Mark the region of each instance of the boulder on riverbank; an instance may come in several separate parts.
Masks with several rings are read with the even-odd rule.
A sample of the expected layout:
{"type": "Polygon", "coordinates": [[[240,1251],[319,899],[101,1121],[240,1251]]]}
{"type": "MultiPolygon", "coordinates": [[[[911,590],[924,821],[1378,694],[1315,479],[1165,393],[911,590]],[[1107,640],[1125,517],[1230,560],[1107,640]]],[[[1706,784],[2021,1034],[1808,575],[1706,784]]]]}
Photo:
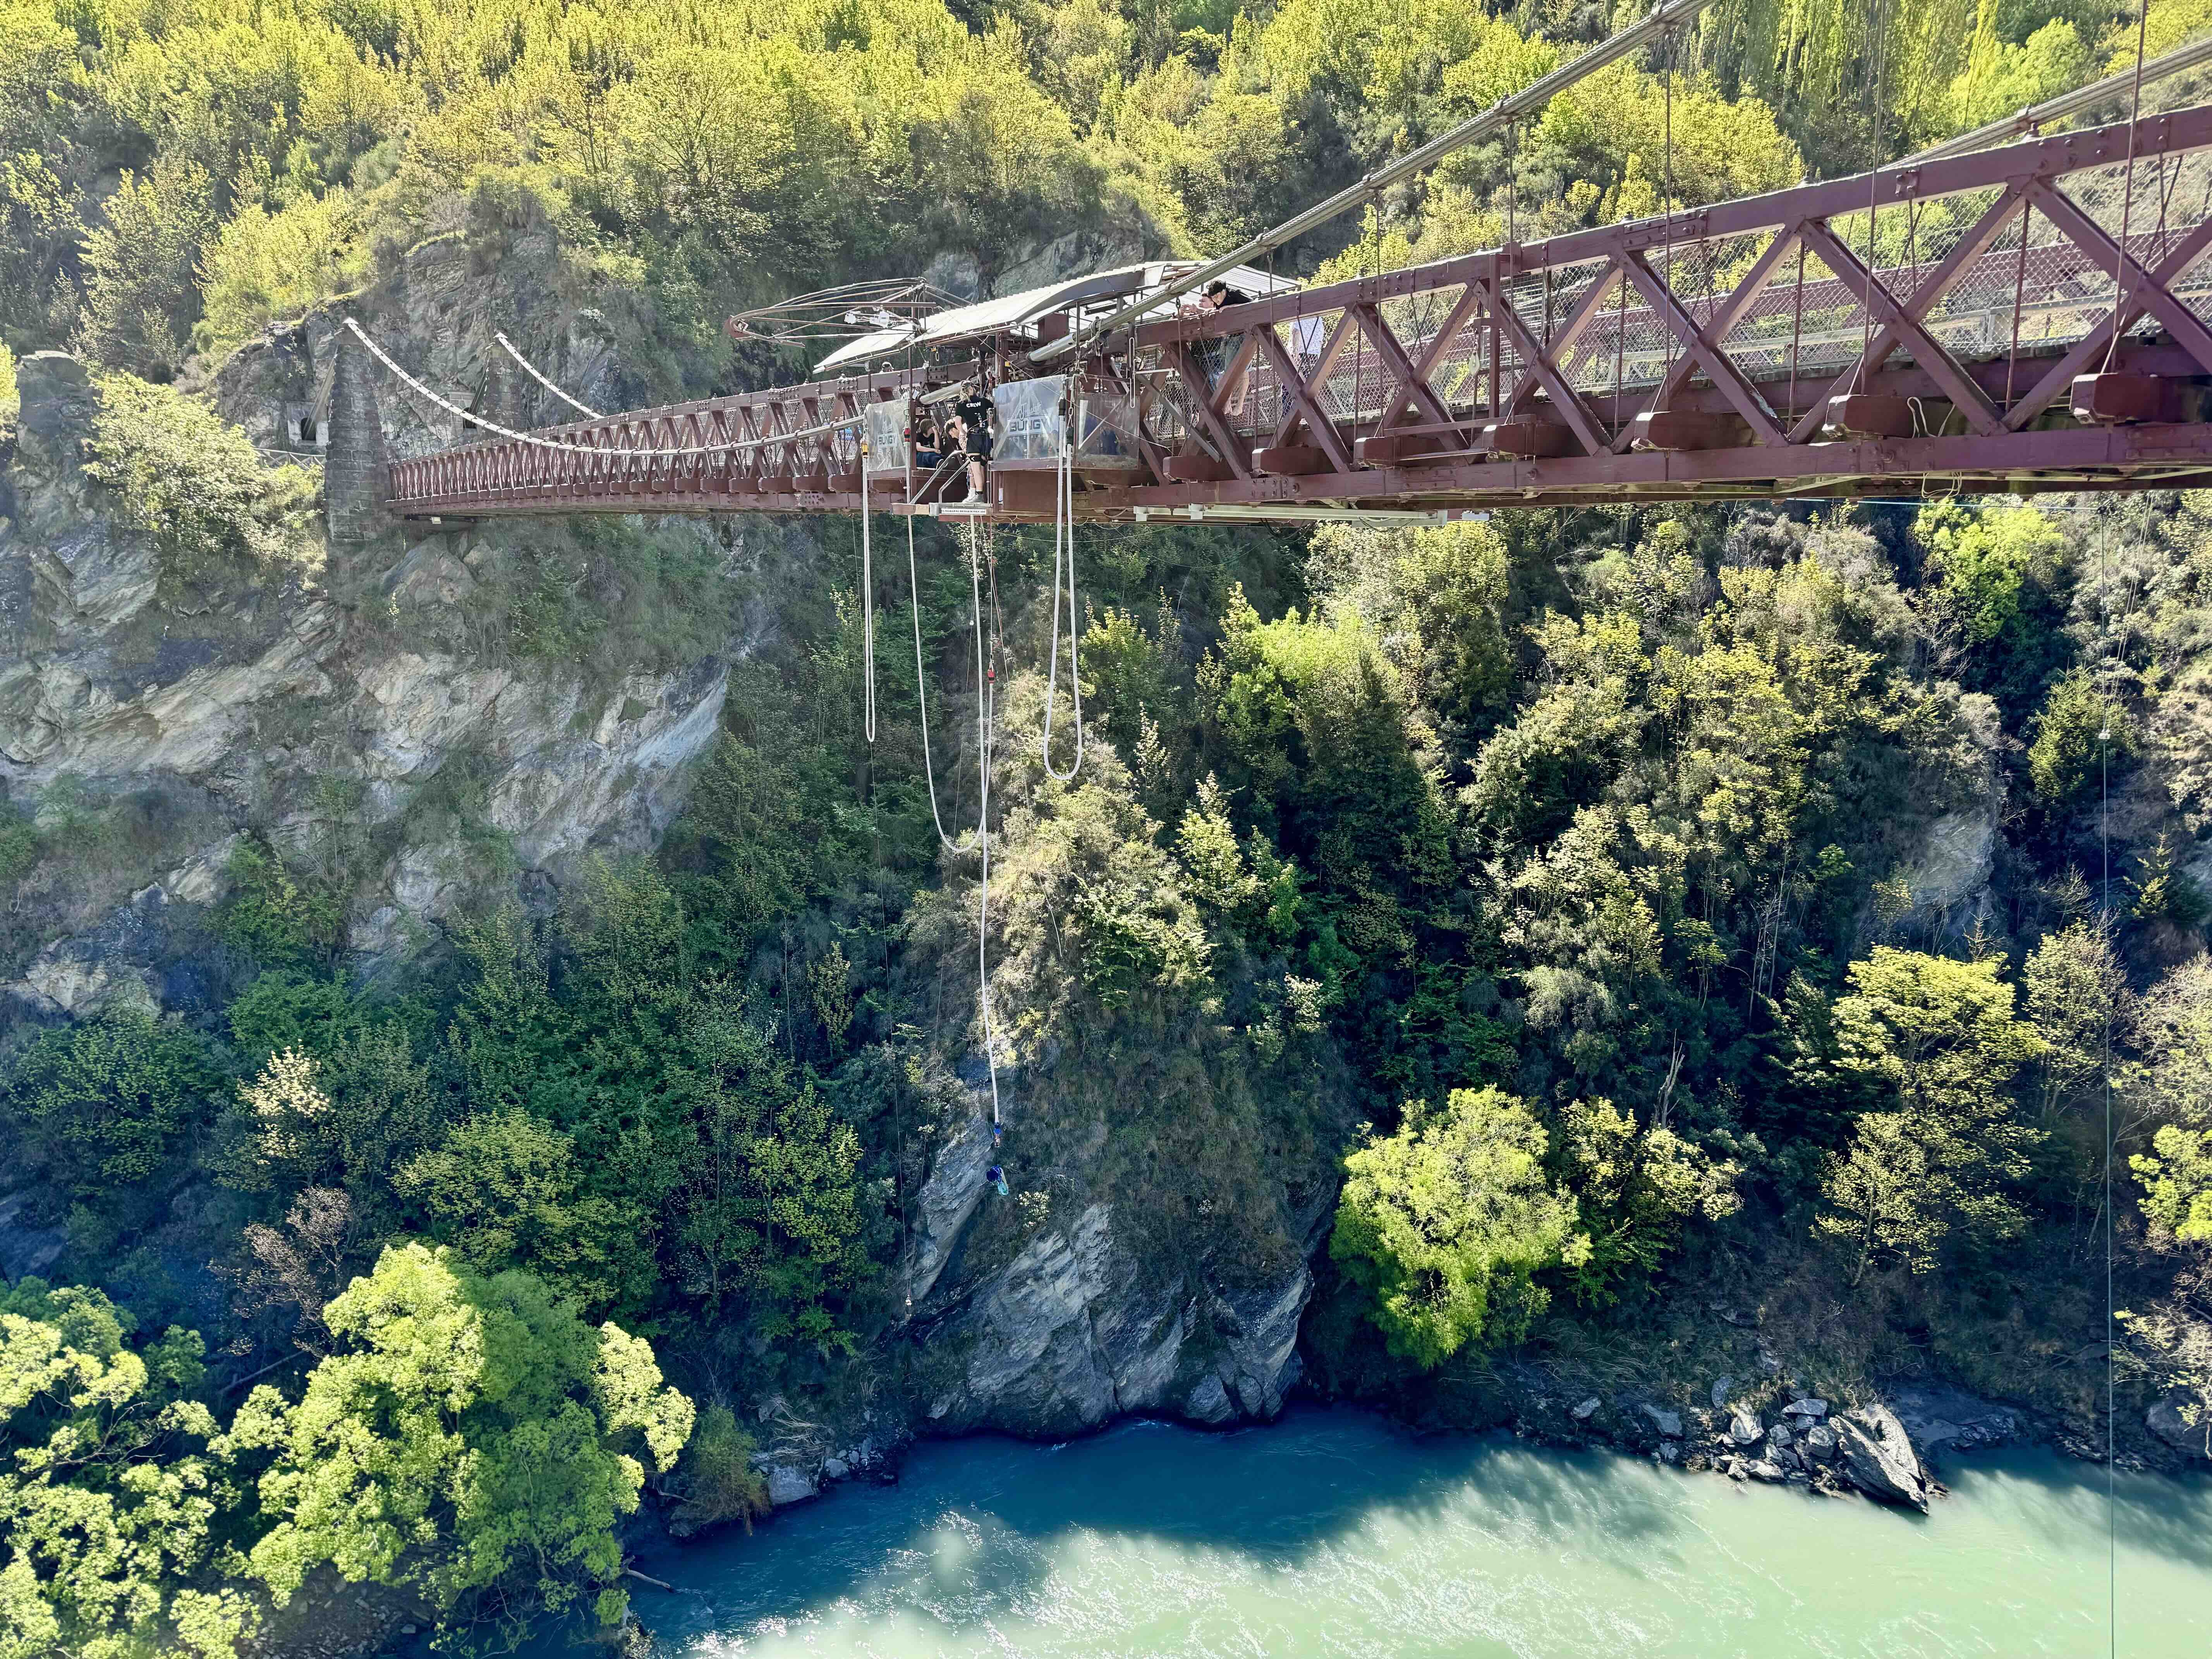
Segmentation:
{"type": "Polygon", "coordinates": [[[2212,1458],[2212,1412],[2188,1389],[2177,1388],[2153,1405],[2146,1413],[2145,1425],[2148,1431],[2169,1447],[2201,1459],[2212,1458]]]}
{"type": "Polygon", "coordinates": [[[1838,1437],[1844,1475],[1853,1486],[1876,1501],[1917,1509],[1924,1514],[1928,1506],[1929,1482],[1905,1427],[1889,1407],[1875,1402],[1833,1419],[1832,1426],[1838,1437]]]}

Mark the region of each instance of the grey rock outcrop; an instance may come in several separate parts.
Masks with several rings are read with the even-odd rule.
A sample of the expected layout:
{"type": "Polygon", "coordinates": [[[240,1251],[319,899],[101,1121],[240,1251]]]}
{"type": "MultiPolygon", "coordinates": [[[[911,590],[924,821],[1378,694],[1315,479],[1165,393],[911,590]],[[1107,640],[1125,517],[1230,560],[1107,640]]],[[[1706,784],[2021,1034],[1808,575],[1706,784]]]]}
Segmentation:
{"type": "Polygon", "coordinates": [[[1092,1203],[1068,1227],[1040,1232],[1007,1265],[965,1293],[961,1304],[933,1324],[927,1345],[952,1361],[933,1388],[924,1414],[931,1429],[949,1432],[992,1426],[1031,1434],[1058,1434],[1098,1426],[1121,1414],[1161,1412],[1207,1425],[1275,1415],[1297,1373],[1295,1339],[1312,1280],[1303,1261],[1276,1283],[1232,1288],[1192,1282],[1179,1273],[1159,1284],[1146,1282],[1144,1261],[1115,1240],[1111,1206],[1092,1203]]]}
{"type": "Polygon", "coordinates": [[[1929,1484],[1905,1429],[1888,1407],[1873,1403],[1833,1419],[1844,1473],[1853,1486],[1877,1501],[1926,1511],[1929,1484]]]}
{"type": "MultiPolygon", "coordinates": [[[[122,1000],[163,1008],[190,1002],[210,957],[204,919],[223,894],[228,855],[249,830],[288,855],[307,855],[340,830],[366,842],[346,863],[356,966],[374,973],[436,939],[434,925],[520,871],[560,876],[587,848],[641,852],[656,845],[684,799],[690,763],[714,742],[728,680],[723,657],[617,677],[544,659],[483,658],[409,645],[398,596],[366,619],[307,558],[297,567],[167,594],[153,546],[124,524],[83,464],[98,403],[82,363],[47,352],[25,360],[21,436],[3,482],[16,511],[0,521],[0,793],[16,811],[40,811],[58,784],[87,811],[130,797],[148,829],[88,878],[42,889],[38,908],[15,914],[36,946],[0,966],[6,999],[42,1017],[84,1016],[122,1000]],[[417,811],[459,757],[465,757],[472,826],[458,825],[451,809],[417,811]],[[506,840],[499,858],[483,857],[485,834],[506,840]]],[[[416,609],[453,611],[477,580],[449,538],[433,537],[408,558],[416,609]]],[[[375,399],[357,364],[338,362],[331,397],[332,415],[374,420],[375,399]]],[[[398,558],[404,550],[368,503],[353,544],[398,558]]],[[[295,350],[300,398],[313,402],[313,342],[295,350]]],[[[543,532],[516,525],[499,530],[509,543],[543,532]]]]}
{"type": "Polygon", "coordinates": [[[1675,1411],[1646,1404],[1641,1407],[1642,1412],[1650,1419],[1660,1436],[1666,1439],[1679,1440],[1684,1432],[1681,1415],[1675,1411]]]}
{"type": "Polygon", "coordinates": [[[2004,1444],[2018,1437],[2022,1429],[2017,1412],[1955,1389],[1918,1385],[1898,1388],[1888,1392],[1887,1403],[1923,1457],[1942,1448],[1966,1451],[2004,1444]]]}
{"type": "Polygon", "coordinates": [[[2154,1404],[2146,1413],[2145,1425],[2148,1431],[2168,1446],[2197,1458],[2212,1459],[2212,1410],[2187,1389],[2175,1389],[2154,1404]]]}

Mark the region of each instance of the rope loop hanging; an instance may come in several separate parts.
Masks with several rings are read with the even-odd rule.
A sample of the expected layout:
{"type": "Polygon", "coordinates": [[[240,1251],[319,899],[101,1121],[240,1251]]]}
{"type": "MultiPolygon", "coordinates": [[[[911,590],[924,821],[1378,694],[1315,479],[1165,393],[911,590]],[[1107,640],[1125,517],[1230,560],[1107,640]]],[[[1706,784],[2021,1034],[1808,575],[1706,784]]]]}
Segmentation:
{"type": "Polygon", "coordinates": [[[914,517],[910,511],[906,516],[910,591],[921,744],[926,778],[933,823],[943,851],[955,854],[962,851],[945,831],[939,805],[934,778],[927,700],[927,675],[924,661],[914,517]]]}
{"type": "Polygon", "coordinates": [[[1073,453],[1087,418],[1087,400],[1076,401],[1072,429],[1063,423],[1063,440],[1055,471],[1051,641],[1041,751],[1042,764],[1048,775],[1061,782],[1072,782],[1079,772],[1083,759],[1085,735],[1080,700],[1078,604],[1076,588],[1073,470],[1073,453]],[[1063,773],[1054,767],[1050,756],[1059,653],[1062,569],[1066,575],[1068,643],[1075,733],[1074,752],[1068,769],[1063,773]]]}

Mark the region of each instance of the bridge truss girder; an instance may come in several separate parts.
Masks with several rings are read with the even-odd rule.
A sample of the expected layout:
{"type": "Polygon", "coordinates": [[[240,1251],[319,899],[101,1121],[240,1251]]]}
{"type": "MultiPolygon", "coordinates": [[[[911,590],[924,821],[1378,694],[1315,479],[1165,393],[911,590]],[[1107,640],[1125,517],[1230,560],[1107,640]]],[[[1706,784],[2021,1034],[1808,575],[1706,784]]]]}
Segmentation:
{"type": "MultiPolygon", "coordinates": [[[[1077,513],[1103,520],[1227,509],[1244,517],[1324,507],[1456,510],[1646,501],[2164,487],[2212,483],[2212,106],[2094,130],[1595,229],[1153,323],[1104,343],[1082,368],[1089,381],[1134,397],[1141,414],[1134,471],[1084,473],[1077,513]],[[2072,407],[2078,377],[2120,376],[2141,423],[2077,422],[2072,407]]],[[[855,511],[861,502],[857,421],[865,404],[945,385],[957,368],[822,381],[591,421],[394,463],[392,505],[410,515],[609,512],[855,511]]],[[[1045,475],[994,468],[992,509],[1013,519],[1048,514],[1045,475]]],[[[938,511],[921,480],[903,471],[871,477],[879,510],[938,511]]]]}

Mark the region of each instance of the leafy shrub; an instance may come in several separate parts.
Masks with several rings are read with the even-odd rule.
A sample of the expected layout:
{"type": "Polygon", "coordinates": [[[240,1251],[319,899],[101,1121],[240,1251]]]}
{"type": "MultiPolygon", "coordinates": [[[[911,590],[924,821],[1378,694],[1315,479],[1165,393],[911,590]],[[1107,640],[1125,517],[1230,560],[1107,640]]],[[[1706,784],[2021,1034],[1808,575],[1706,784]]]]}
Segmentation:
{"type": "Polygon", "coordinates": [[[300,196],[272,215],[258,202],[247,202],[215,238],[200,265],[204,311],[195,342],[203,349],[221,356],[258,331],[274,317],[299,315],[317,300],[351,284],[362,275],[358,208],[345,190],[335,188],[321,196],[300,196]]]}
{"type": "Polygon", "coordinates": [[[756,1443],[738,1425],[729,1407],[715,1405],[700,1412],[693,1435],[669,1486],[678,1500],[668,1518],[671,1534],[681,1538],[733,1520],[742,1522],[750,1533],[752,1520],[770,1509],[766,1481],[752,1462],[756,1443]]]}
{"type": "Polygon", "coordinates": [[[343,899],[328,884],[295,873],[270,849],[247,839],[235,846],[225,867],[230,887],[216,921],[216,933],[224,942],[273,967],[301,967],[329,958],[342,939],[346,918],[343,899]]]}
{"type": "Polygon", "coordinates": [[[0,1073],[0,1110],[23,1153],[23,1163],[79,1196],[93,1200],[151,1177],[178,1153],[185,1133],[208,1121],[220,1079],[204,1040],[173,1024],[160,1023],[148,1012],[125,1008],[83,1024],[41,1032],[0,1073]]]}
{"type": "Polygon", "coordinates": [[[258,1486],[264,1510],[279,1519],[251,1550],[252,1568],[284,1602],[319,1565],[425,1593],[453,1624],[500,1614],[507,1595],[559,1611],[587,1594],[603,1622],[617,1622],[627,1603],[616,1584],[623,1559],[614,1527],[637,1507],[647,1458],[661,1472],[673,1465],[693,1426],[691,1401],[663,1382],[650,1345],[609,1323],[592,1329],[539,1280],[521,1271],[481,1278],[419,1243],[387,1248],[373,1271],[327,1304],[323,1318],[341,1346],[316,1365],[296,1406],[264,1384],[240,1408],[231,1437],[240,1448],[275,1453],[258,1486]]]}
{"type": "Polygon", "coordinates": [[[1524,1332],[1549,1299],[1534,1275],[1562,1259],[1577,1220],[1575,1201],[1547,1182],[1542,1164],[1548,1139],[1527,1103],[1493,1088],[1453,1090],[1442,1112],[1413,1102],[1397,1133],[1370,1139],[1345,1159],[1346,1176],[1331,1241],[1331,1256],[1372,1299],[1368,1316],[1384,1334],[1392,1353],[1432,1369],[1471,1341],[1504,1340],[1524,1332]]]}
{"type": "Polygon", "coordinates": [[[266,468],[244,433],[182,392],[117,374],[99,381],[100,404],[86,471],[107,486],[118,517],[154,540],[164,580],[186,587],[230,576],[252,576],[307,563],[313,546],[313,525],[318,475],[292,465],[266,468]]]}

